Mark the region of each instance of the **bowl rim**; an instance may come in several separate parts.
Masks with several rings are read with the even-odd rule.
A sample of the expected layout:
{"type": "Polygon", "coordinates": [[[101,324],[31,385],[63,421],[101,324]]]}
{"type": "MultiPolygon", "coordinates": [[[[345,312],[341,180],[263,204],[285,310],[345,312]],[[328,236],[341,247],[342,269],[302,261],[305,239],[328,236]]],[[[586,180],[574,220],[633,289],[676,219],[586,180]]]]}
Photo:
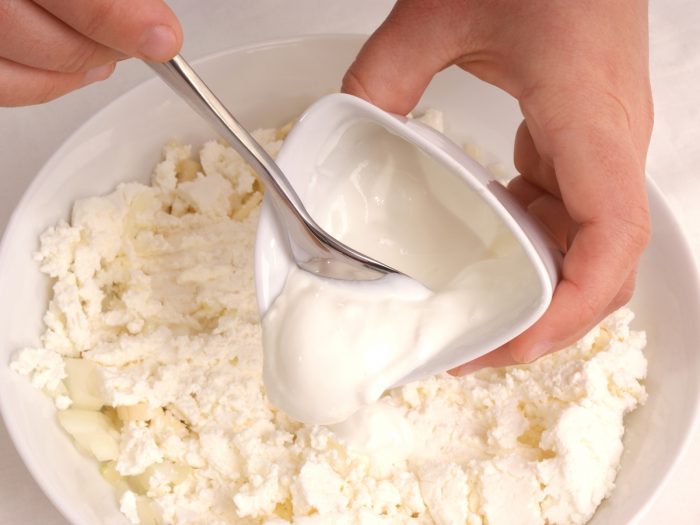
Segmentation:
{"type": "MultiPolygon", "coordinates": [[[[19,212],[41,184],[53,171],[55,165],[69,148],[69,143],[88,125],[99,118],[114,104],[133,95],[137,91],[150,84],[161,82],[159,78],[153,76],[142,81],[107,102],[70,133],[37,172],[13,209],[0,239],[0,269],[2,268],[8,241],[8,232],[14,229],[18,220],[19,212]]],[[[206,54],[190,62],[195,65],[233,54],[245,53],[315,41],[343,40],[361,43],[370,35],[361,33],[318,33],[316,34],[302,34],[273,39],[255,41],[206,54]]],[[[23,443],[17,429],[6,414],[9,414],[4,396],[0,395],[0,415],[14,447],[33,479],[52,504],[69,523],[75,524],[72,509],[56,491],[46,482],[41,474],[43,468],[34,462],[30,451],[23,443]]],[[[681,443],[675,456],[664,475],[660,477],[657,485],[650,497],[636,511],[631,523],[638,523],[648,512],[666,486],[690,447],[691,441],[699,431],[700,423],[700,397],[696,396],[692,399],[692,411],[688,431],[681,439],[681,443]]],[[[700,269],[686,233],[669,204],[668,200],[654,180],[647,174],[646,181],[648,193],[658,202],[658,208],[668,221],[679,233],[680,242],[678,248],[690,262],[691,286],[700,298],[700,269]]],[[[8,362],[0,366],[9,366],[8,362]]]]}
{"type": "MultiPolygon", "coordinates": [[[[700,397],[696,396],[692,398],[692,410],[688,430],[681,439],[681,443],[674,458],[671,462],[665,473],[660,479],[655,489],[645,503],[640,506],[632,520],[631,525],[639,522],[649,511],[669,482],[684,457],[687,453],[693,439],[700,430],[700,397]]],[[[646,183],[648,194],[653,194],[659,205],[659,211],[664,214],[669,223],[673,225],[679,234],[680,242],[678,248],[683,254],[687,260],[691,261],[690,272],[691,281],[689,288],[695,290],[696,295],[700,295],[700,270],[697,259],[694,254],[685,231],[672,209],[668,200],[652,177],[646,172],[646,183]]]]}

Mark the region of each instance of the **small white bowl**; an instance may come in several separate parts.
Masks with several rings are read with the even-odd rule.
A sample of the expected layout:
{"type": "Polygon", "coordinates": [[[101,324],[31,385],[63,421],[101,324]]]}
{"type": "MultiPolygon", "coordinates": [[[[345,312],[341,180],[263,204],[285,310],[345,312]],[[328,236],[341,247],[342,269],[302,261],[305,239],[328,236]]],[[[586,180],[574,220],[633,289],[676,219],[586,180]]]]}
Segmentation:
{"type": "MultiPolygon", "coordinates": [[[[479,201],[494,212],[485,215],[505,224],[523,250],[526,259],[532,267],[537,281],[530,296],[523,296],[521,302],[509,305],[509,311],[502,312],[488,323],[489,330],[477,330],[476,338],[468,334],[442,349],[395,385],[403,384],[445,371],[478,357],[500,346],[522,332],[540,318],[550,304],[554,288],[558,282],[561,254],[544,230],[485,168],[471,158],[456,144],[443,134],[419,121],[388,113],[357,97],[337,93],[323,97],[308,108],[295,124],[285,141],[277,157],[278,164],[312,216],[319,203],[334,197],[327,194],[328,181],[321,185],[316,183],[317,168],[346,131],[354,125],[372,123],[412,144],[443,166],[478,197],[473,206],[480,206],[479,201]]],[[[296,265],[288,248],[287,233],[271,201],[266,197],[262,207],[256,241],[256,287],[259,310],[262,317],[282,290],[289,272],[296,265]]]]}
{"type": "MultiPolygon", "coordinates": [[[[47,278],[40,273],[32,256],[38,247],[38,235],[47,227],[69,217],[70,206],[76,199],[109,192],[121,181],[138,179],[146,182],[164,144],[171,137],[197,144],[212,137],[210,129],[158,79],[141,85],[106,107],[70,137],[40,172],[16,208],[0,246],[0,406],[9,434],[33,477],[64,516],[74,525],[128,525],[128,521],[119,513],[112,488],[100,476],[95,462],[81,455],[57,425],[53,404],[8,367],[12,353],[23,346],[38,344],[49,291],[47,278]]],[[[640,519],[682,455],[695,422],[700,396],[700,294],[694,260],[680,229],[657,189],[651,184],[649,191],[654,233],[640,266],[637,291],[631,305],[638,317],[633,326],[648,330],[648,403],[627,419],[624,453],[615,491],[599,510],[589,525],[630,524],[640,519]]],[[[236,49],[197,62],[197,70],[248,128],[279,126],[296,117],[315,100],[337,89],[344,72],[367,37],[355,36],[321,36],[281,41],[236,49]]],[[[514,171],[511,161],[514,132],[522,118],[512,98],[453,67],[436,76],[419,106],[442,109],[448,118],[448,135],[482,146],[490,162],[498,160],[514,171]]]]}

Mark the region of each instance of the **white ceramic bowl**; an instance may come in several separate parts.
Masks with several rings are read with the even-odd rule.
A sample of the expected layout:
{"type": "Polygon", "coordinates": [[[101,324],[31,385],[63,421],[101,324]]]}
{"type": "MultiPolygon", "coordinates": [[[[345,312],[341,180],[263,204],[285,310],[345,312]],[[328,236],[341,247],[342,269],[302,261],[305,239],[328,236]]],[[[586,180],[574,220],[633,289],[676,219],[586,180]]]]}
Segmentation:
{"type": "MultiPolygon", "coordinates": [[[[66,141],[35,179],[18,206],[8,226],[0,250],[0,405],[9,433],[35,479],[68,520],[77,525],[126,525],[128,521],[119,514],[111,487],[99,476],[95,463],[79,454],[56,423],[52,403],[7,367],[12,352],[24,346],[37,344],[48,296],[48,283],[32,259],[40,232],[68,214],[73,200],[110,191],[120,180],[147,179],[163,143],[174,135],[183,141],[198,143],[212,136],[210,129],[157,79],[145,83],[106,107],[66,141]]],[[[666,204],[653,185],[649,188],[655,233],[640,267],[638,290],[631,305],[638,314],[635,326],[648,330],[649,402],[627,420],[626,448],[615,492],[594,517],[592,525],[632,523],[643,514],[684,450],[698,410],[700,383],[700,293],[692,256],[666,204]]],[[[244,48],[216,55],[197,64],[198,70],[247,127],[279,126],[303,111],[319,96],[337,90],[342,75],[362,43],[362,37],[333,36],[306,38],[244,48]]],[[[494,161],[500,159],[512,170],[511,151],[515,130],[520,119],[516,103],[506,95],[453,68],[438,75],[420,105],[445,110],[450,136],[482,145],[494,161]]]]}

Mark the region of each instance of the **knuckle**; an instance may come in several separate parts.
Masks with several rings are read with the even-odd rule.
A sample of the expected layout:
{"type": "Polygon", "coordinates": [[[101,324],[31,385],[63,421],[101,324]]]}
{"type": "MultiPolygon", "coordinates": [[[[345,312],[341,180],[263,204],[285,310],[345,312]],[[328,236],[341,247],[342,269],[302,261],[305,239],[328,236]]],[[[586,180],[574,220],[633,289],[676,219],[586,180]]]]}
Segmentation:
{"type": "Polygon", "coordinates": [[[60,71],[68,73],[75,73],[88,69],[96,55],[99,48],[93,41],[84,38],[83,41],[74,48],[66,57],[62,67],[61,66],[60,71]]]}
{"type": "Polygon", "coordinates": [[[63,92],[59,90],[56,84],[52,82],[46,82],[37,87],[33,97],[32,102],[36,104],[42,104],[58,98],[63,92]]]}
{"type": "Polygon", "coordinates": [[[607,115],[609,119],[620,124],[625,123],[629,129],[632,129],[634,120],[629,105],[627,98],[611,90],[607,90],[601,94],[601,109],[604,115],[607,115]]]}
{"type": "Polygon", "coordinates": [[[634,283],[630,285],[625,285],[619,292],[613,300],[611,304],[611,309],[616,310],[627,304],[632,298],[635,288],[634,283]]]}
{"type": "Polygon", "coordinates": [[[570,327],[579,327],[588,326],[595,322],[599,317],[603,307],[599,298],[587,292],[585,287],[572,279],[568,279],[559,284],[562,286],[570,286],[574,294],[574,299],[568,304],[561,307],[567,309],[566,316],[572,320],[570,327]]]}
{"type": "Polygon", "coordinates": [[[543,353],[537,349],[538,344],[537,342],[531,343],[525,343],[516,339],[507,344],[508,356],[509,357],[508,362],[517,365],[523,365],[531,363],[537,360],[543,353]]]}
{"type": "Polygon", "coordinates": [[[13,0],[7,1],[0,1],[0,21],[4,25],[16,18],[16,15],[18,7],[17,2],[13,0]]]}
{"type": "Polygon", "coordinates": [[[581,292],[578,307],[578,326],[584,326],[588,325],[600,315],[600,308],[594,303],[592,298],[587,294],[581,292]]]}
{"type": "MultiPolygon", "coordinates": [[[[568,279],[564,282],[575,290],[574,294],[575,300],[570,304],[564,307],[573,309],[567,316],[575,320],[574,326],[586,326],[598,318],[602,307],[599,302],[599,298],[594,297],[594,294],[587,292],[586,287],[572,279],[568,279]]],[[[564,283],[560,283],[562,286],[564,283]]]]}
{"type": "Polygon", "coordinates": [[[17,83],[13,81],[5,85],[0,84],[0,105],[10,107],[24,106],[42,104],[53,100],[63,95],[72,89],[72,84],[69,76],[58,73],[51,73],[51,78],[33,79],[25,79],[22,83],[23,89],[17,89],[17,83]]]}
{"type": "Polygon", "coordinates": [[[610,306],[611,310],[616,310],[621,307],[627,304],[633,297],[636,285],[636,269],[631,275],[625,282],[613,300],[610,306]]]}
{"type": "Polygon", "coordinates": [[[346,73],[342,82],[342,91],[371,101],[371,98],[368,91],[365,87],[364,84],[354,69],[354,64],[346,73]]]}
{"type": "Polygon", "coordinates": [[[534,361],[535,359],[531,354],[531,353],[521,348],[515,348],[510,351],[510,355],[513,362],[517,365],[523,365],[528,364],[534,361]]]}
{"type": "Polygon", "coordinates": [[[101,0],[91,3],[91,9],[86,19],[84,27],[82,29],[82,33],[91,38],[92,38],[100,34],[102,28],[108,23],[116,9],[117,4],[117,0],[101,0]]]}
{"type": "Polygon", "coordinates": [[[7,1],[0,0],[0,35],[0,39],[10,39],[17,31],[21,31],[20,24],[17,23],[18,16],[18,2],[11,0],[7,1]]]}
{"type": "Polygon", "coordinates": [[[589,139],[617,137],[620,129],[631,129],[633,120],[626,94],[616,92],[604,86],[583,82],[578,84],[572,83],[557,86],[556,93],[547,99],[540,94],[532,97],[537,107],[539,126],[543,133],[551,139],[557,150],[560,141],[572,133],[579,135],[585,133],[589,139]]]}
{"type": "Polygon", "coordinates": [[[27,98],[30,99],[28,103],[35,104],[40,104],[51,101],[78,87],[75,83],[73,75],[58,73],[51,73],[33,82],[32,89],[27,91],[27,98]]]}
{"type": "Polygon", "coordinates": [[[616,236],[621,240],[624,247],[630,254],[636,258],[643,252],[651,238],[651,222],[648,211],[646,207],[634,213],[626,214],[618,217],[618,226],[615,232],[616,236]]]}

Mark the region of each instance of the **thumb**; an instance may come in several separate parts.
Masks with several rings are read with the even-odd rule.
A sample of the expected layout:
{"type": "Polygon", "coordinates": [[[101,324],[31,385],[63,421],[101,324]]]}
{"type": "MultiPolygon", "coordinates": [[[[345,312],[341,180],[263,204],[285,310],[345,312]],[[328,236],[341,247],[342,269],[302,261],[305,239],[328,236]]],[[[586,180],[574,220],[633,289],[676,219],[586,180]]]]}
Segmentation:
{"type": "Polygon", "coordinates": [[[445,52],[444,37],[437,29],[441,24],[435,22],[434,18],[443,16],[433,3],[424,1],[400,0],[383,23],[363,46],[355,60],[343,78],[342,91],[362,98],[387,111],[404,115],[414,108],[433,76],[451,62],[451,57],[445,52]]]}

